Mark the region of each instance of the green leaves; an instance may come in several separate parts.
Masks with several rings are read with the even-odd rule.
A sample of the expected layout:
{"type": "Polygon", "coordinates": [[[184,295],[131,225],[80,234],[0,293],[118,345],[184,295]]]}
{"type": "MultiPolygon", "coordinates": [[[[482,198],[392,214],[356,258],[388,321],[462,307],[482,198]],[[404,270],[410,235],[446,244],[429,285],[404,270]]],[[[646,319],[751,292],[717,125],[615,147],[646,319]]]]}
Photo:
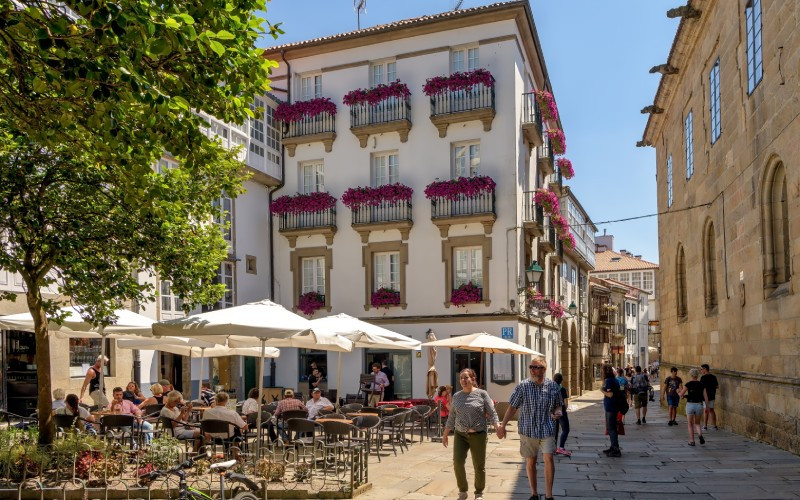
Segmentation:
{"type": "Polygon", "coordinates": [[[224,55],[225,51],[225,47],[219,42],[215,40],[209,40],[209,47],[220,57],[224,55]]]}

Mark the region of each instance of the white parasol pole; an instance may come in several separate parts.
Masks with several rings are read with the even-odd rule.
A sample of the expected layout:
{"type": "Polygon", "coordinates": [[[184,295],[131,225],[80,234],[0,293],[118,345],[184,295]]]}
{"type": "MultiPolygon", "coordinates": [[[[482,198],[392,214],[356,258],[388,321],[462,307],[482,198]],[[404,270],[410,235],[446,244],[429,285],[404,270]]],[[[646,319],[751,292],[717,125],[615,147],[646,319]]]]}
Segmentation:
{"type": "Polygon", "coordinates": [[[340,384],[341,386],[341,359],[342,355],[341,351],[338,352],[337,373],[337,383],[336,387],[337,391],[337,395],[336,400],[334,405],[338,410],[339,406],[339,395],[341,391],[340,384]]]}
{"type": "Polygon", "coordinates": [[[202,399],[202,391],[203,375],[203,371],[204,357],[205,347],[201,347],[200,367],[199,370],[200,370],[199,375],[199,386],[198,399],[202,399]]]}
{"type": "MultiPolygon", "coordinates": [[[[97,375],[99,378],[99,387],[101,402],[104,394],[104,374],[106,363],[105,358],[106,360],[105,348],[106,334],[103,326],[101,326],[99,330],[99,334],[101,335],[101,367],[100,371],[97,375]]],[[[99,405],[101,410],[105,407],[103,405],[99,405]]]]}
{"type": "Polygon", "coordinates": [[[263,376],[265,356],[265,346],[266,338],[261,338],[261,351],[257,382],[259,388],[258,411],[256,420],[257,428],[256,459],[257,461],[260,457],[260,452],[262,433],[262,412],[263,390],[263,376]]]}

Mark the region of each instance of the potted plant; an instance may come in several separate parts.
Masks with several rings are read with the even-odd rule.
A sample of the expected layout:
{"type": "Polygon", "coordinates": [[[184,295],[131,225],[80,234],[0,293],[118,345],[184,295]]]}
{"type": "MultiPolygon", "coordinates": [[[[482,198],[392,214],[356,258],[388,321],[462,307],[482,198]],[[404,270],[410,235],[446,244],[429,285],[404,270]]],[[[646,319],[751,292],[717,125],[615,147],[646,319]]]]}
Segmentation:
{"type": "Polygon", "coordinates": [[[297,101],[293,103],[280,103],[274,113],[275,119],[287,123],[297,122],[309,118],[313,118],[324,113],[332,115],[336,115],[336,106],[329,98],[321,97],[303,101],[297,101]]]}
{"type": "Polygon", "coordinates": [[[574,170],[571,161],[566,158],[562,157],[557,160],[557,164],[559,171],[565,179],[572,179],[574,176],[574,170]]]}
{"type": "Polygon", "coordinates": [[[477,287],[470,281],[469,283],[463,284],[456,289],[452,291],[451,298],[451,303],[457,307],[461,307],[465,304],[470,303],[479,303],[482,299],[482,288],[477,287]]]}
{"type": "Polygon", "coordinates": [[[534,203],[539,206],[543,207],[546,215],[552,216],[556,214],[560,214],[560,206],[558,197],[552,190],[546,189],[537,189],[534,195],[534,203]]]}
{"type": "Polygon", "coordinates": [[[352,210],[357,210],[365,206],[377,206],[383,203],[387,203],[391,205],[395,205],[401,202],[410,202],[413,194],[413,189],[400,183],[396,183],[373,187],[355,187],[347,189],[342,196],[342,203],[352,210]]]}
{"type": "Polygon", "coordinates": [[[295,214],[313,212],[321,212],[334,207],[336,203],[336,198],[326,192],[314,192],[305,194],[285,195],[274,199],[270,205],[270,210],[272,214],[278,216],[288,214],[295,214]]]}
{"type": "Polygon", "coordinates": [[[399,305],[401,299],[399,291],[386,287],[382,287],[371,294],[371,305],[376,308],[381,307],[389,308],[390,307],[399,305]]]}
{"type": "Polygon", "coordinates": [[[534,90],[533,92],[539,107],[543,121],[556,121],[558,118],[558,111],[553,94],[545,90],[534,90]]]}
{"type": "Polygon", "coordinates": [[[435,181],[429,184],[424,191],[426,198],[430,199],[435,198],[443,198],[454,202],[463,196],[469,198],[474,198],[486,193],[490,193],[494,191],[496,185],[492,178],[488,176],[474,176],[472,177],[459,177],[454,179],[443,181],[435,181]]]}
{"type": "Polygon", "coordinates": [[[404,99],[410,97],[410,91],[407,85],[397,80],[388,84],[380,84],[370,89],[356,89],[349,92],[343,97],[343,103],[348,106],[362,105],[364,104],[373,105],[388,99],[393,98],[404,99]]]}
{"type": "Polygon", "coordinates": [[[325,307],[325,303],[324,296],[315,291],[312,291],[305,293],[300,296],[297,309],[299,310],[308,316],[311,316],[318,310],[325,307]]]}
{"type": "Polygon", "coordinates": [[[550,142],[550,146],[554,155],[561,155],[565,154],[566,150],[566,140],[563,131],[559,129],[549,129],[547,132],[548,137],[550,142]]]}

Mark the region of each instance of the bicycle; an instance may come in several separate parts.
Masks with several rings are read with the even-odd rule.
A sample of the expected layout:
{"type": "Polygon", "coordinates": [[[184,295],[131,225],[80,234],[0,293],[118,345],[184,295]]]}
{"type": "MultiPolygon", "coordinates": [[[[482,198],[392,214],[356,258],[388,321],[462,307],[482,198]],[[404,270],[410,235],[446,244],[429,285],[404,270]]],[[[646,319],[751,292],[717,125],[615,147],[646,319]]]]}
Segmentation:
{"type": "Polygon", "coordinates": [[[152,481],[160,477],[166,477],[172,475],[177,476],[179,480],[178,491],[178,500],[226,500],[225,493],[225,480],[235,483],[241,483],[232,489],[234,496],[231,500],[261,500],[256,494],[259,490],[259,485],[244,475],[227,471],[239,463],[235,460],[211,464],[210,470],[219,474],[220,478],[220,488],[219,495],[212,497],[201,491],[188,485],[186,481],[186,469],[190,469],[196,461],[203,459],[211,459],[213,455],[211,451],[206,449],[205,453],[201,453],[168,470],[154,470],[141,475],[142,480],[152,481]]]}

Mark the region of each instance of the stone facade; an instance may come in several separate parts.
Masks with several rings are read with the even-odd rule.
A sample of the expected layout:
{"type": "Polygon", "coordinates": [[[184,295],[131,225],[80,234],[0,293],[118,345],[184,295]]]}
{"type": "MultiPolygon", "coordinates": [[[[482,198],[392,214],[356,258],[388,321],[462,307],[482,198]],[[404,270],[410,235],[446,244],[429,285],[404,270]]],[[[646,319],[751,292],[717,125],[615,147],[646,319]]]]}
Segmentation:
{"type": "Polygon", "coordinates": [[[659,279],[663,367],[676,365],[684,378],[688,369],[708,362],[721,383],[716,406],[721,423],[735,431],[800,454],[800,336],[800,297],[796,292],[798,278],[792,269],[800,257],[800,176],[796,163],[800,155],[799,91],[800,63],[800,3],[792,0],[737,2],[705,0],[689,2],[701,15],[682,20],[667,62],[678,73],[663,76],[653,104],[664,112],[651,114],[641,143],[656,147],[659,224],[659,279]],[[763,75],[753,78],[747,61],[763,59],[763,75]],[[720,133],[714,134],[714,101],[719,102],[720,133]],[[693,172],[687,172],[687,136],[692,150],[693,172]],[[718,98],[713,95],[715,64],[718,68],[718,98]],[[692,134],[686,134],[688,113],[692,112],[692,134]],[[760,38],[748,44],[760,28],[760,38]],[[668,164],[672,167],[672,178],[668,179],[668,164]]]}

